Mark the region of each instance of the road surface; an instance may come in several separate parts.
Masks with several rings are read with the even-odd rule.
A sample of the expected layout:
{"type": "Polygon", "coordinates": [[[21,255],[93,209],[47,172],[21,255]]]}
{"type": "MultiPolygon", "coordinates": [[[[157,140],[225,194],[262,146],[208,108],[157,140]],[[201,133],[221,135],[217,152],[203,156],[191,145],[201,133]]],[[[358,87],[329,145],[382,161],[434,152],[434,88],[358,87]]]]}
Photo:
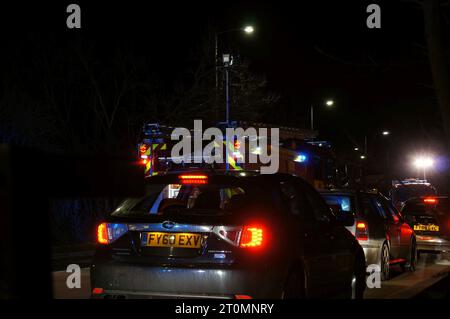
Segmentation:
{"type": "MultiPolygon", "coordinates": [[[[438,255],[428,254],[422,254],[418,263],[417,271],[413,273],[409,272],[402,273],[394,267],[393,272],[393,278],[386,282],[381,282],[381,288],[367,289],[365,294],[365,298],[370,299],[403,299],[412,298],[444,278],[450,274],[450,257],[442,258],[438,255]]],[[[71,289],[67,288],[66,282],[67,278],[70,274],[64,271],[57,271],[53,272],[54,297],[58,299],[80,299],[89,298],[91,289],[90,285],[89,268],[82,268],[81,273],[81,288],[77,288],[71,289]]]]}

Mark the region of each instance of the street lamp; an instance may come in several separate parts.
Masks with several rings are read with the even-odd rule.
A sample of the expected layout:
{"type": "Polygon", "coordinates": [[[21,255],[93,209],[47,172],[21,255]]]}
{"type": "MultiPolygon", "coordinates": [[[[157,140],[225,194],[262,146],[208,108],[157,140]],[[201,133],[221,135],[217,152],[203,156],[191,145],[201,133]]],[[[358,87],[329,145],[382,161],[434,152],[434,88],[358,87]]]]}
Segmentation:
{"type": "Polygon", "coordinates": [[[391,133],[388,131],[383,131],[382,134],[383,136],[387,136],[391,133]]]}
{"type": "Polygon", "coordinates": [[[426,170],[434,166],[434,159],[429,156],[419,156],[414,159],[413,164],[418,170],[423,170],[423,179],[426,180],[426,170]]]}
{"type": "MultiPolygon", "coordinates": [[[[311,130],[314,130],[314,105],[311,105],[310,113],[311,121],[311,130]]],[[[334,105],[334,100],[330,99],[329,99],[325,101],[325,105],[328,107],[330,107],[334,105]]]]}
{"type": "Polygon", "coordinates": [[[215,34],[215,83],[216,91],[218,88],[218,39],[219,35],[221,35],[227,33],[242,31],[243,31],[247,34],[253,34],[255,30],[253,26],[249,25],[246,26],[241,28],[235,28],[223,31],[217,32],[215,34]]]}
{"type": "Polygon", "coordinates": [[[243,28],[245,29],[243,29],[245,33],[250,34],[254,32],[254,27],[250,25],[247,26],[243,28]]]}

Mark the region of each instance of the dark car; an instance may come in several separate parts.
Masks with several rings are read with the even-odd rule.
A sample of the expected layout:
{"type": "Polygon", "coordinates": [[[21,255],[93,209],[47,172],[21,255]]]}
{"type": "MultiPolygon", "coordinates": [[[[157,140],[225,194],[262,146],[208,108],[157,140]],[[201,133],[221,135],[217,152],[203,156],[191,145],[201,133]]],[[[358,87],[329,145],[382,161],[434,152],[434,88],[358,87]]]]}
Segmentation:
{"type": "Polygon", "coordinates": [[[381,272],[381,280],[388,280],[390,276],[390,266],[394,264],[399,264],[404,268],[414,272],[416,266],[417,258],[416,238],[413,230],[406,222],[401,215],[388,199],[377,192],[345,190],[332,190],[320,192],[327,203],[333,207],[338,207],[340,213],[352,213],[355,218],[355,222],[351,225],[347,227],[355,236],[364,250],[366,259],[367,266],[374,265],[378,265],[381,272]]]}
{"type": "Polygon", "coordinates": [[[407,221],[415,231],[417,239],[418,251],[450,252],[450,221],[448,207],[448,198],[428,197],[423,198],[414,198],[407,201],[402,209],[402,213],[407,221]]]}
{"type": "Polygon", "coordinates": [[[145,197],[125,200],[98,229],[99,243],[91,270],[92,296],[96,298],[162,298],[183,297],[206,298],[243,298],[362,297],[365,286],[365,271],[364,254],[357,240],[344,226],[354,220],[337,220],[318,192],[300,178],[281,174],[238,177],[223,174],[186,171],[147,178],[145,197]]]}
{"type": "Polygon", "coordinates": [[[408,199],[415,198],[426,196],[436,196],[437,192],[436,188],[425,180],[412,179],[402,180],[392,182],[393,186],[389,193],[389,196],[394,206],[399,210],[401,210],[405,204],[408,199]]]}

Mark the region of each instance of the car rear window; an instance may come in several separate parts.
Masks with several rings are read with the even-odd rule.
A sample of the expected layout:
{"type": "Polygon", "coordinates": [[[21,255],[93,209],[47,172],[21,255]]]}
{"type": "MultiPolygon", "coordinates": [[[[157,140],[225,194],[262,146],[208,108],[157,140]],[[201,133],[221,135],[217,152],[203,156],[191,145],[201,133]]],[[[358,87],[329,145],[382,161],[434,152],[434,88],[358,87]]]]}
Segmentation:
{"type": "Polygon", "coordinates": [[[355,212],[354,201],[354,196],[350,195],[334,194],[322,194],[323,199],[324,198],[328,205],[332,205],[339,206],[343,212],[355,212]]]}
{"type": "Polygon", "coordinates": [[[432,216],[426,215],[418,215],[408,214],[404,216],[406,217],[405,218],[408,223],[427,224],[438,224],[438,222],[436,218],[432,216]]]}
{"type": "Polygon", "coordinates": [[[436,195],[436,193],[435,189],[429,186],[425,185],[404,185],[398,187],[392,191],[391,197],[393,198],[395,202],[404,202],[409,199],[414,197],[431,196],[436,195]]]}
{"type": "Polygon", "coordinates": [[[146,187],[146,195],[141,198],[133,198],[127,199],[110,215],[118,217],[131,217],[153,215],[176,214],[216,214],[214,215],[239,213],[252,210],[263,207],[268,207],[267,197],[262,190],[248,185],[225,185],[209,184],[205,185],[187,184],[151,184],[146,187]]]}

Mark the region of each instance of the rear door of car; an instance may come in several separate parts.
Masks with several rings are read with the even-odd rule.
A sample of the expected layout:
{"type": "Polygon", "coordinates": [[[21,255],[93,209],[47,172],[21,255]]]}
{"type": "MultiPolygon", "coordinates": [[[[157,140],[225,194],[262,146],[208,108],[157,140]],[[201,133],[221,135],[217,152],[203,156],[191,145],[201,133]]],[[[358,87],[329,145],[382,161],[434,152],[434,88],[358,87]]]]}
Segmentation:
{"type": "Polygon", "coordinates": [[[385,198],[381,198],[382,201],[386,210],[391,214],[393,222],[397,225],[398,229],[397,228],[399,239],[398,237],[399,245],[399,250],[400,254],[397,258],[407,258],[409,255],[411,243],[411,238],[413,234],[412,228],[409,226],[403,217],[395,207],[385,198]]]}
{"type": "Polygon", "coordinates": [[[313,215],[313,211],[306,196],[305,192],[292,178],[280,178],[280,188],[286,212],[289,216],[288,230],[292,242],[288,243],[290,251],[294,254],[293,259],[303,261],[307,277],[308,297],[318,297],[322,295],[322,291],[326,285],[330,280],[330,267],[332,263],[330,240],[319,231],[313,215]]]}
{"type": "Polygon", "coordinates": [[[402,255],[401,234],[401,224],[398,218],[394,217],[391,212],[387,208],[383,200],[380,196],[374,194],[370,196],[372,200],[376,209],[385,221],[385,225],[386,235],[389,240],[390,244],[390,253],[395,259],[402,255]]]}
{"type": "Polygon", "coordinates": [[[340,294],[349,282],[353,268],[354,254],[351,237],[352,236],[346,228],[341,226],[336,226],[336,218],[325,201],[317,191],[307,184],[303,182],[301,186],[306,195],[313,212],[315,223],[316,235],[321,244],[329,246],[323,249],[329,255],[323,258],[323,262],[332,262],[328,265],[320,265],[324,270],[330,272],[326,277],[329,280],[327,288],[332,295],[340,294]]]}

